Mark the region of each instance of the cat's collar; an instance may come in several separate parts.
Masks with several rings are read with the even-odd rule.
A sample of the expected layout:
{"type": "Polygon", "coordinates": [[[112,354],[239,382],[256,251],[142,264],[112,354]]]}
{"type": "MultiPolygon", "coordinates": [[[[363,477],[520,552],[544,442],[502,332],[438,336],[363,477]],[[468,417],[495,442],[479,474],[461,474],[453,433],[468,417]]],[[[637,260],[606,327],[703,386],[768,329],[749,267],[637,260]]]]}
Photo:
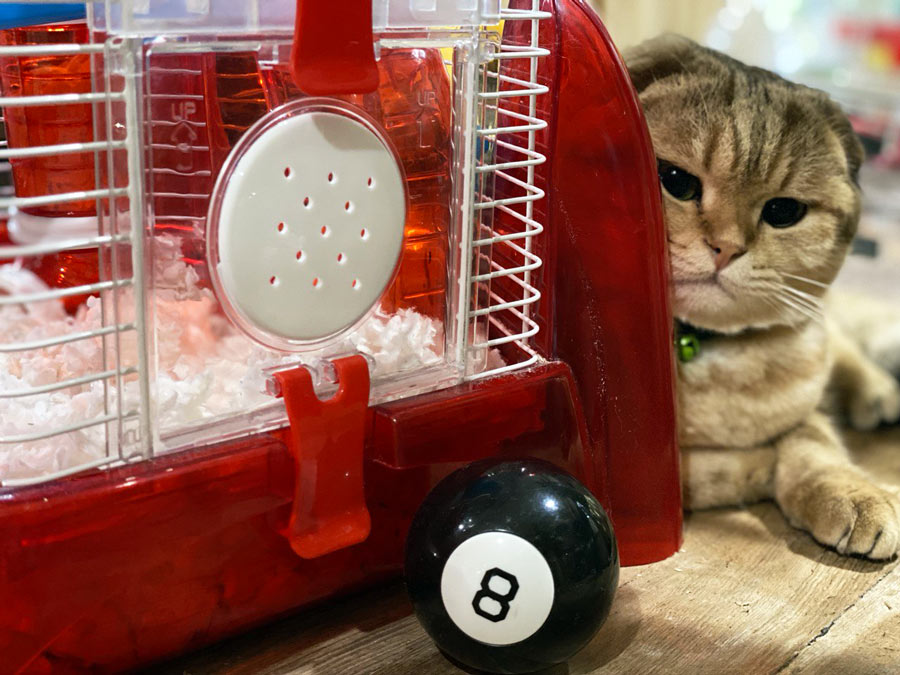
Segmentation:
{"type": "Polygon", "coordinates": [[[715,338],[730,338],[760,336],[780,328],[787,330],[787,326],[751,326],[735,332],[721,332],[698,327],[676,318],[675,323],[675,340],[674,344],[676,353],[681,362],[686,363],[694,360],[700,356],[702,343],[715,338]]]}
{"type": "Polygon", "coordinates": [[[701,343],[707,340],[718,337],[726,337],[728,334],[697,327],[683,321],[676,319],[675,328],[675,348],[677,356],[681,362],[686,363],[694,360],[701,354],[701,343]]]}

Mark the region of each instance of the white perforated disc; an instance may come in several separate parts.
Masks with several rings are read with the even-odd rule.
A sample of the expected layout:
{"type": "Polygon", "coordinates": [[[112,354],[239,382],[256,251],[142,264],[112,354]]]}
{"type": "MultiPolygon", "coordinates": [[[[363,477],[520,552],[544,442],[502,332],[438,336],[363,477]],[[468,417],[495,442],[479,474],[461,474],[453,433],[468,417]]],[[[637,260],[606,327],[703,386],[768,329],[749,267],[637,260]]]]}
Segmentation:
{"type": "Polygon", "coordinates": [[[372,126],[337,107],[302,105],[277,111],[242,139],[215,189],[210,217],[209,255],[217,288],[226,297],[225,308],[248,333],[273,346],[291,349],[332,336],[358,323],[377,303],[394,274],[401,251],[406,209],[403,176],[393,153],[372,126]]]}

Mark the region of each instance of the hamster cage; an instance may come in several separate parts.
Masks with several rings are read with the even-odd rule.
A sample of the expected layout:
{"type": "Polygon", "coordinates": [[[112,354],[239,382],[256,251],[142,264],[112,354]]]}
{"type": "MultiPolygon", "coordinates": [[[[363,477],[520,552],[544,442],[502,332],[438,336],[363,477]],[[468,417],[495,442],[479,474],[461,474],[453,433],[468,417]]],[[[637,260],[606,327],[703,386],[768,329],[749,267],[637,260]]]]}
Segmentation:
{"type": "Polygon", "coordinates": [[[430,487],[463,463],[490,456],[539,456],[570,470],[597,494],[614,521],[625,565],[666,558],[680,546],[681,520],[665,246],[655,162],[636,97],[610,38],[584,0],[360,0],[354,3],[278,0],[107,0],[86,5],[84,17],[56,15],[0,30],[0,98],[7,141],[0,154],[12,176],[0,206],[0,494],[0,670],[16,672],[125,669],[198,646],[323,599],[398,574],[407,525],[430,487]]]}

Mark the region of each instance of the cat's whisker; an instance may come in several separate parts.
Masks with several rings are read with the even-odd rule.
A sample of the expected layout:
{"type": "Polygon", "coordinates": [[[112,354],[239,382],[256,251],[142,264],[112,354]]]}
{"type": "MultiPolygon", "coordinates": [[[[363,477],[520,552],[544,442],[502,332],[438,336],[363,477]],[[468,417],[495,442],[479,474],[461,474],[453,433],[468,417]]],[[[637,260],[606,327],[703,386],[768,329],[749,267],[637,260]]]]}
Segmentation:
{"type": "Polygon", "coordinates": [[[790,286],[784,286],[783,290],[792,296],[813,307],[821,311],[823,308],[821,299],[813,295],[801,291],[790,286]]]}
{"type": "Polygon", "coordinates": [[[824,307],[817,301],[797,295],[791,291],[795,290],[788,287],[784,288],[780,289],[779,293],[783,296],[789,298],[798,303],[815,311],[822,312],[824,307]]]}
{"type": "Polygon", "coordinates": [[[783,283],[783,282],[778,285],[790,290],[791,293],[808,299],[817,303],[822,303],[822,297],[813,293],[802,290],[788,283],[783,283]]]}
{"type": "MultiPolygon", "coordinates": [[[[821,297],[815,294],[820,292],[818,286],[812,289],[805,289],[801,286],[796,285],[797,282],[790,279],[784,279],[780,278],[774,281],[780,286],[790,288],[798,292],[815,297],[821,297]]],[[[829,287],[823,284],[820,288],[826,289],[829,287]]]]}
{"type": "Polygon", "coordinates": [[[819,321],[823,320],[823,309],[820,299],[815,296],[804,292],[782,283],[767,280],[762,282],[763,286],[771,291],[773,296],[785,306],[802,313],[812,319],[819,321]]]}
{"type": "Polygon", "coordinates": [[[795,317],[798,315],[803,316],[806,320],[814,322],[820,322],[821,318],[802,309],[798,307],[794,306],[788,305],[787,309],[791,310],[786,315],[795,317]]]}
{"type": "Polygon", "coordinates": [[[821,306],[801,297],[790,294],[790,287],[780,284],[772,284],[769,286],[773,292],[772,297],[777,300],[786,308],[790,310],[801,314],[814,321],[819,322],[824,321],[823,311],[821,306]]]}
{"type": "Polygon", "coordinates": [[[797,280],[815,286],[825,289],[829,288],[828,284],[806,277],[792,274],[784,272],[780,272],[782,276],[797,280]]]}
{"type": "Polygon", "coordinates": [[[823,316],[821,312],[806,305],[801,304],[797,299],[790,296],[780,294],[775,296],[779,300],[792,309],[813,321],[821,322],[823,320],[823,316]]]}
{"type": "Polygon", "coordinates": [[[783,306],[778,304],[774,300],[767,296],[761,296],[761,300],[775,311],[776,316],[782,316],[783,310],[783,306]]]}
{"type": "Polygon", "coordinates": [[[799,298],[803,298],[816,305],[822,306],[822,298],[816,295],[802,291],[798,288],[788,285],[784,287],[790,294],[799,298]]]}
{"type": "Polygon", "coordinates": [[[822,301],[819,297],[796,288],[788,284],[780,277],[758,277],[753,280],[752,289],[763,301],[774,309],[778,317],[790,319],[795,318],[798,314],[812,321],[819,323],[824,321],[822,301]]]}

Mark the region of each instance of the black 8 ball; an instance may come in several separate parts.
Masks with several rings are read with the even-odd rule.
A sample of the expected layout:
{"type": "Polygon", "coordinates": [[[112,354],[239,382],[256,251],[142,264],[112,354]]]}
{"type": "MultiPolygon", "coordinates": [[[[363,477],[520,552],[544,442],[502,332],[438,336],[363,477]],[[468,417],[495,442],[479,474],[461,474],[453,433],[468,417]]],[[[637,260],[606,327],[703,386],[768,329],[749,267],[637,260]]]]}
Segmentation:
{"type": "Polygon", "coordinates": [[[439,483],[425,499],[414,519],[407,537],[405,567],[407,589],[419,621],[441,650],[453,659],[472,668],[495,673],[529,673],[566,661],[592,638],[607,617],[618,582],[619,562],[612,526],[601,505],[581,482],[554,465],[538,460],[505,461],[485,460],[458,470],[439,483]]]}

